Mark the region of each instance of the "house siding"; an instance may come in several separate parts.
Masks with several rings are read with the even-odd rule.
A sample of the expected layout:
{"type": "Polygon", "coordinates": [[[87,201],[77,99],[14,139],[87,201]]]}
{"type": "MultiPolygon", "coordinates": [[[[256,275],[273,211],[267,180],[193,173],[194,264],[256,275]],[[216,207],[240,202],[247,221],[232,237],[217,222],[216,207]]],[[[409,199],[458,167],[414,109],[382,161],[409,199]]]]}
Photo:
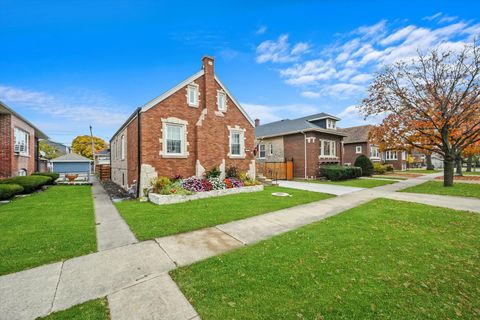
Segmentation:
{"type": "Polygon", "coordinates": [[[365,156],[370,157],[370,152],[369,143],[365,142],[360,142],[358,143],[352,143],[344,144],[343,148],[344,150],[344,162],[345,164],[349,164],[353,166],[356,160],[360,155],[364,155],[365,156]],[[359,154],[356,153],[356,149],[357,145],[362,147],[362,152],[359,154]]]}

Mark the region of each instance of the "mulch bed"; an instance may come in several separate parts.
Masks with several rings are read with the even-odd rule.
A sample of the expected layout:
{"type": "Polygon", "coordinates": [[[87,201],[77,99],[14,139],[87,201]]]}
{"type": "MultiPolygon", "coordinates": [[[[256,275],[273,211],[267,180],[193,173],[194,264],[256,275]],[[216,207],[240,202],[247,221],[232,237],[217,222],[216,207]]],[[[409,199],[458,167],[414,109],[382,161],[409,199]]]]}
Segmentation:
{"type": "Polygon", "coordinates": [[[100,182],[105,190],[112,199],[133,199],[135,195],[131,195],[125,190],[110,180],[102,180],[104,181],[100,181],[100,182]]]}

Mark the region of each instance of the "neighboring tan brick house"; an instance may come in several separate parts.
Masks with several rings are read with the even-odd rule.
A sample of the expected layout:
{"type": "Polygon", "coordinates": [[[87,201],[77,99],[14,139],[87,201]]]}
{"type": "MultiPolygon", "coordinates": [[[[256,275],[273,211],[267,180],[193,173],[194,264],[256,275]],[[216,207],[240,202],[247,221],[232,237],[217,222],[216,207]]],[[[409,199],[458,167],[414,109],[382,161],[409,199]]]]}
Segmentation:
{"type": "Polygon", "coordinates": [[[0,151],[0,178],[7,178],[22,175],[29,175],[34,172],[39,170],[38,139],[48,139],[48,137],[27,120],[0,101],[0,142],[1,146],[0,151]]]}
{"type": "Polygon", "coordinates": [[[358,156],[364,155],[370,158],[373,162],[377,162],[389,164],[392,164],[395,170],[407,170],[407,154],[405,151],[397,150],[389,150],[383,151],[377,146],[371,143],[369,137],[370,130],[374,127],[371,125],[365,125],[340,129],[347,135],[343,141],[344,157],[344,165],[353,165],[358,156]]]}
{"type": "Polygon", "coordinates": [[[341,119],[325,113],[319,113],[313,115],[292,120],[287,119],[263,125],[259,125],[259,120],[255,129],[256,143],[256,155],[258,163],[267,162],[282,162],[293,159],[293,169],[294,177],[299,178],[315,179],[318,175],[320,166],[330,164],[343,164],[342,138],[346,135],[338,129],[336,123],[341,119]]]}
{"type": "Polygon", "coordinates": [[[136,110],[114,135],[110,141],[111,151],[111,176],[113,181],[126,189],[139,185],[136,193],[141,196],[144,188],[149,187],[152,180],[159,176],[169,176],[180,175],[184,177],[201,176],[207,170],[218,166],[223,176],[227,167],[234,166],[240,171],[248,173],[250,177],[255,177],[254,142],[254,124],[245,111],[214,73],[214,59],[210,57],[203,57],[201,70],[171,89],[136,110]]]}

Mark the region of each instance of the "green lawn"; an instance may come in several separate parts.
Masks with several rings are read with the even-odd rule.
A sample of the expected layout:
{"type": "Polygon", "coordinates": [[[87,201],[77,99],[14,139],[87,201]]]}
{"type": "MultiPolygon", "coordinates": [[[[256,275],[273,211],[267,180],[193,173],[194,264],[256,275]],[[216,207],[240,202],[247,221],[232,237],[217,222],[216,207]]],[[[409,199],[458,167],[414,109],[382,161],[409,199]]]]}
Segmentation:
{"type": "Polygon", "coordinates": [[[454,185],[451,187],[444,187],[443,182],[439,181],[429,181],[422,184],[404,189],[399,192],[431,194],[443,195],[458,196],[480,198],[480,184],[470,184],[458,182],[454,182],[454,185]]]}
{"type": "Polygon", "coordinates": [[[436,169],[432,170],[420,169],[409,169],[406,171],[402,171],[402,173],[408,173],[423,174],[429,174],[442,172],[444,170],[436,169]]]}
{"type": "Polygon", "coordinates": [[[126,221],[139,240],[143,240],[189,231],[212,226],[261,214],[306,203],[334,197],[332,195],[279,187],[266,187],[262,192],[246,193],[198,200],[182,203],[159,206],[151,203],[139,202],[135,200],[119,202],[115,204],[120,213],[126,221]],[[274,192],[288,192],[293,197],[275,197],[270,194],[274,192]]]}
{"type": "Polygon", "coordinates": [[[480,215],[424,205],[384,199],[378,199],[341,214],[256,244],[170,272],[172,276],[203,319],[455,319],[478,319],[480,315],[478,304],[480,300],[480,258],[479,254],[480,232],[480,215]]]}
{"type": "Polygon", "coordinates": [[[45,317],[39,319],[48,320],[106,320],[110,319],[107,299],[103,298],[100,299],[92,300],[65,310],[53,313],[45,317]]]}
{"type": "Polygon", "coordinates": [[[475,176],[480,175],[480,171],[472,172],[468,172],[464,171],[463,174],[464,175],[471,175],[475,176]]]}
{"type": "Polygon", "coordinates": [[[36,193],[24,198],[19,198],[8,204],[0,204],[0,275],[10,273],[96,251],[96,236],[92,193],[90,186],[52,186],[46,192],[36,193]]]}
{"type": "Polygon", "coordinates": [[[396,181],[381,180],[367,179],[350,179],[352,180],[335,181],[313,180],[299,180],[297,181],[325,184],[329,184],[343,186],[347,186],[363,188],[371,188],[395,183],[396,181]]]}

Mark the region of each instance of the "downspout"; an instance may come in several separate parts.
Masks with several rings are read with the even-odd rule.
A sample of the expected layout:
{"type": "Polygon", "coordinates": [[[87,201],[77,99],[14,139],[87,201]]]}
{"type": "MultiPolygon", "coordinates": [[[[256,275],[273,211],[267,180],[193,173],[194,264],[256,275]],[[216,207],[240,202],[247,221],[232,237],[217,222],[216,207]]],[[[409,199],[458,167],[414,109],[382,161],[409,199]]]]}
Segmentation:
{"type": "Polygon", "coordinates": [[[307,174],[307,139],[306,133],[302,131],[302,132],[304,135],[304,171],[305,179],[308,179],[307,174]]]}
{"type": "Polygon", "coordinates": [[[141,167],[141,127],[140,114],[141,108],[138,108],[137,111],[137,162],[137,192],[136,197],[138,198],[140,195],[140,191],[141,183],[140,185],[141,167]]]}

